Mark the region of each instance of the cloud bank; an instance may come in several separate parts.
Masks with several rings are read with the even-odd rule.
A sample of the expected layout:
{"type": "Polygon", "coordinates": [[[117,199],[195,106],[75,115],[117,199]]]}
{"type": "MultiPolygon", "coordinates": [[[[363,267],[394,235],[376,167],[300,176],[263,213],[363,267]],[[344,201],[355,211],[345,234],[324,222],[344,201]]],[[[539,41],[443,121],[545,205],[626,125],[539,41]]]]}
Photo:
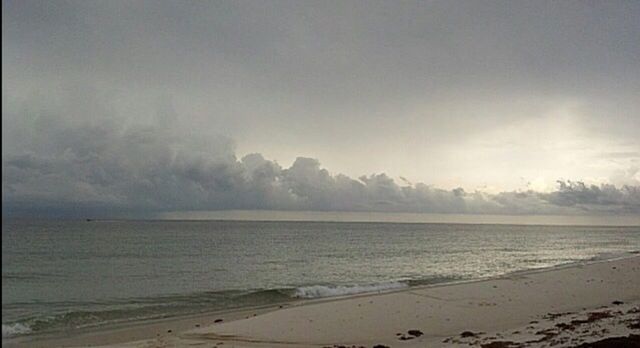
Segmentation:
{"type": "MultiPolygon", "coordinates": [[[[527,182],[538,182],[535,189],[549,191],[557,178],[634,185],[622,171],[640,167],[640,38],[640,1],[419,1],[209,1],[57,1],[25,0],[2,2],[2,98],[25,100],[49,113],[56,111],[56,99],[74,95],[73,107],[61,112],[75,130],[92,119],[112,120],[117,112],[125,116],[116,123],[148,123],[159,96],[176,108],[174,123],[159,122],[166,128],[193,127],[211,134],[222,134],[237,141],[237,153],[257,152],[288,165],[301,155],[320,159],[328,169],[356,178],[364,173],[380,173],[449,188],[459,185],[470,191],[487,186],[513,192],[527,182]],[[105,112],[95,109],[102,98],[109,99],[105,112]]],[[[14,139],[4,145],[22,143],[22,139],[14,139]]]]}
{"type": "Polygon", "coordinates": [[[492,194],[477,191],[469,193],[462,188],[450,190],[440,189],[421,183],[398,182],[384,173],[365,175],[355,178],[330,172],[315,158],[298,157],[290,167],[284,167],[256,152],[237,159],[232,139],[221,136],[204,136],[194,131],[182,134],[171,128],[140,126],[127,126],[113,122],[89,122],[82,124],[40,115],[21,125],[16,121],[10,123],[14,146],[11,153],[3,153],[2,182],[3,213],[22,215],[84,216],[88,214],[103,216],[146,216],[164,212],[241,209],[439,213],[512,214],[640,214],[640,186],[587,185],[577,181],[560,181],[554,192],[517,191],[492,194]]]}

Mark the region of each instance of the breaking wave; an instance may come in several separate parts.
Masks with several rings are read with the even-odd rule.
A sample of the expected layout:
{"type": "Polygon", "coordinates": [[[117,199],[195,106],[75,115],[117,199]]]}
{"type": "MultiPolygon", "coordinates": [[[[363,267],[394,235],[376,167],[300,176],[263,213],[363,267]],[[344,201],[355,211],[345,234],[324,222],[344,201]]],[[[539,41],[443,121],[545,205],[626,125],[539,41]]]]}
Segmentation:
{"type": "Polygon", "coordinates": [[[328,286],[318,285],[295,288],[294,297],[299,298],[308,298],[306,299],[328,297],[349,295],[365,293],[369,293],[387,291],[391,290],[407,288],[409,285],[403,282],[388,282],[386,283],[359,285],[328,286]]]}
{"type": "Polygon", "coordinates": [[[15,336],[20,335],[28,334],[32,332],[32,330],[29,326],[22,323],[15,323],[13,324],[2,324],[2,338],[7,338],[15,336]]]}

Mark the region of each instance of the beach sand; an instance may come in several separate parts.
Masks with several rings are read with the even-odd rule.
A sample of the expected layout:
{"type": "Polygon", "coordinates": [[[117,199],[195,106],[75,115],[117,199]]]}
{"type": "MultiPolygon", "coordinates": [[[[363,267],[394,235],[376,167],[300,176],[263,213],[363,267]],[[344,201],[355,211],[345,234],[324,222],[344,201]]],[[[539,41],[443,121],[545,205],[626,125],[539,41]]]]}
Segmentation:
{"type": "Polygon", "coordinates": [[[274,307],[183,318],[87,333],[70,337],[47,338],[21,343],[20,346],[46,347],[65,346],[144,347],[373,347],[411,347],[480,346],[488,348],[509,347],[575,347],[597,341],[612,347],[640,347],[640,255],[627,258],[510,275],[495,279],[439,286],[417,287],[391,292],[293,303],[282,308],[274,307]]]}

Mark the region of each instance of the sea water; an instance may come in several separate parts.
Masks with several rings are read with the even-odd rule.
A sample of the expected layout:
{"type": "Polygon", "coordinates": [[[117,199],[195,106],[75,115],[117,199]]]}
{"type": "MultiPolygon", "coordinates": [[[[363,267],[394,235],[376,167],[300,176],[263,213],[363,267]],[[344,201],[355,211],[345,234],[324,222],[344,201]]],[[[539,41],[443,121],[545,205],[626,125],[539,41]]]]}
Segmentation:
{"type": "Polygon", "coordinates": [[[2,227],[2,339],[41,333],[68,331],[114,324],[307,299],[400,289],[412,286],[478,279],[497,276],[513,272],[623,255],[640,250],[640,227],[556,226],[526,226],[522,225],[398,223],[202,221],[81,221],[5,220],[2,227]]]}

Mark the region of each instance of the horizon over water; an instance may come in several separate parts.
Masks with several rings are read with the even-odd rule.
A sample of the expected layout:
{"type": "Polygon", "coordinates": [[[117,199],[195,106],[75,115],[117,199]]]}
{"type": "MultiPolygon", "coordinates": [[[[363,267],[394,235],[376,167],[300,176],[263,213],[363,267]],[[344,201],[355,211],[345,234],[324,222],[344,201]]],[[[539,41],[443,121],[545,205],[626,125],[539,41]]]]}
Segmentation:
{"type": "Polygon", "coordinates": [[[316,298],[393,290],[415,286],[494,277],[514,272],[619,256],[640,250],[640,226],[581,226],[493,224],[432,222],[426,223],[406,219],[411,223],[382,222],[197,220],[185,221],[157,220],[44,220],[2,219],[2,329],[3,339],[175,316],[316,298]]]}
{"type": "Polygon", "coordinates": [[[620,215],[511,215],[481,214],[422,213],[390,212],[361,212],[339,211],[285,211],[263,210],[220,210],[216,211],[195,211],[173,212],[159,214],[154,220],[204,221],[211,220],[254,221],[295,221],[318,222],[353,222],[408,223],[442,223],[465,224],[501,224],[524,225],[551,225],[574,226],[640,226],[640,216],[632,214],[620,215]]]}

